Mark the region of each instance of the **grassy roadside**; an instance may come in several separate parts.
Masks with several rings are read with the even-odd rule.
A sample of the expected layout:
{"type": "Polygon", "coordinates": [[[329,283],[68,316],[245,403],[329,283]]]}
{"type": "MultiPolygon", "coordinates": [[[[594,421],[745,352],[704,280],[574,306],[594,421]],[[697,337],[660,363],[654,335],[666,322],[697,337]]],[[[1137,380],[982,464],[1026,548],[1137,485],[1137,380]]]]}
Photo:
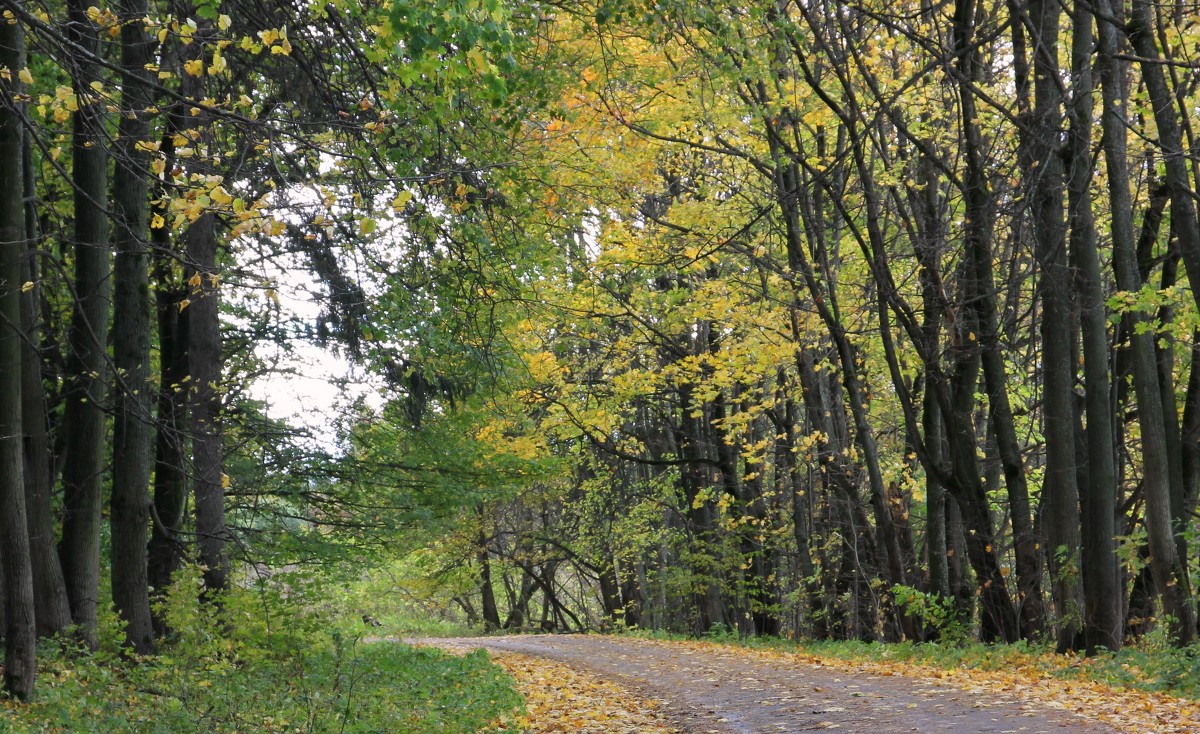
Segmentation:
{"type": "MultiPolygon", "coordinates": [[[[936,670],[975,670],[985,672],[1019,672],[1031,676],[1100,684],[1130,690],[1164,694],[1200,702],[1200,645],[1178,650],[1162,640],[1150,638],[1116,652],[1087,657],[1080,653],[1057,654],[1051,645],[1028,644],[936,643],[787,640],[773,637],[744,637],[719,631],[704,637],[701,641],[750,649],[794,653],[817,659],[855,663],[905,664],[936,670]]],[[[681,635],[633,630],[621,634],[654,640],[689,641],[697,638],[681,635]]]]}
{"type": "Polygon", "coordinates": [[[236,733],[339,734],[400,731],[406,734],[469,734],[504,730],[504,723],[523,713],[523,700],[512,679],[483,652],[461,655],[395,643],[373,644],[363,641],[376,631],[353,616],[316,612],[313,604],[291,602],[237,590],[226,597],[218,614],[179,603],[170,641],[153,657],[131,660],[121,654],[117,622],[110,617],[103,628],[101,649],[93,654],[61,641],[43,641],[40,650],[40,673],[33,701],[26,703],[0,698],[0,734],[231,734],[236,733]]]}

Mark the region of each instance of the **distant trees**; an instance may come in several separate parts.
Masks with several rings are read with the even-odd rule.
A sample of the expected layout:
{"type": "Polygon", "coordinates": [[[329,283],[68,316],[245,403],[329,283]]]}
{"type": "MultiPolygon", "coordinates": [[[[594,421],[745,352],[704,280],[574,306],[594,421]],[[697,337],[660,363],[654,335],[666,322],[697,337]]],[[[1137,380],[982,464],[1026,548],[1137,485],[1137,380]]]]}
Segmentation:
{"type": "MultiPolygon", "coordinates": [[[[532,122],[545,140],[543,209],[525,230],[563,253],[535,289],[544,306],[512,341],[531,373],[523,399],[537,423],[522,430],[586,476],[554,509],[558,584],[591,586],[586,613],[641,625],[890,640],[971,631],[986,640],[1053,639],[1060,649],[1114,649],[1152,623],[1166,624],[1177,645],[1196,635],[1192,533],[1196,465],[1195,290],[1191,287],[1197,169],[1191,131],[1196,89],[1185,50],[1197,26],[1152,5],[963,2],[946,5],[770,3],[755,7],[607,2],[553,16],[552,47],[578,69],[557,104],[532,122]]],[[[490,577],[517,588],[522,566],[504,562],[502,548],[546,532],[514,523],[484,535],[490,577]]]]}

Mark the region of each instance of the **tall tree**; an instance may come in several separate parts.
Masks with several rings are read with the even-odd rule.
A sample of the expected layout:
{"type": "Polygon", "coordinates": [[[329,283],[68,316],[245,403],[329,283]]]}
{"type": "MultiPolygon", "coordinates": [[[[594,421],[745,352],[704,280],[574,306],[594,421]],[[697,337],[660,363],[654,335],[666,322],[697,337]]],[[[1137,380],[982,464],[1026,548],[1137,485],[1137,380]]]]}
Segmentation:
{"type": "Polygon", "coordinates": [[[139,654],[153,651],[154,641],[147,577],[147,542],[149,527],[149,488],[151,468],[153,384],[150,379],[151,308],[148,277],[149,257],[149,191],[148,118],[153,101],[150,65],[153,58],[153,40],[142,21],[150,13],[147,0],[125,0],[119,5],[122,87],[114,179],[114,236],[115,246],[113,349],[116,384],[115,390],[111,518],[113,599],[126,627],[126,643],[139,654]]]}
{"type": "Polygon", "coordinates": [[[24,43],[24,24],[13,18],[0,23],[0,87],[4,93],[0,105],[0,571],[3,575],[4,634],[5,646],[4,688],[13,695],[25,699],[32,694],[36,676],[36,631],[34,592],[29,548],[22,463],[20,288],[22,263],[26,248],[23,161],[23,122],[20,104],[24,96],[27,71],[24,43]]]}
{"type": "Polygon", "coordinates": [[[105,101],[91,85],[101,83],[99,27],[88,15],[88,3],[74,0],[68,3],[68,35],[75,53],[67,59],[78,108],[73,117],[72,182],[74,193],[74,296],[67,357],[68,387],[65,397],[64,420],[66,461],[63,472],[64,518],[60,552],[74,621],[87,643],[95,648],[99,587],[104,448],[106,443],[105,410],[110,281],[108,170],[110,161],[105,101]]]}
{"type": "Polygon", "coordinates": [[[1087,649],[1091,654],[1101,649],[1118,650],[1122,641],[1121,598],[1115,540],[1116,500],[1117,496],[1110,360],[1104,286],[1091,192],[1093,178],[1092,155],[1094,88],[1092,56],[1095,43],[1094,20],[1088,3],[1077,2],[1072,9],[1072,54],[1073,98],[1069,108],[1070,140],[1068,153],[1070,254],[1078,294],[1082,339],[1086,426],[1086,480],[1081,488],[1082,577],[1085,601],[1084,628],[1087,649]]]}
{"type": "Polygon", "coordinates": [[[1065,187],[1061,125],[1063,113],[1059,58],[1059,29],[1062,10],[1058,3],[1034,0],[1029,7],[1034,76],[1034,107],[1021,132],[1029,159],[1027,173],[1036,256],[1039,266],[1039,292],[1043,309],[1041,322],[1043,411],[1046,463],[1042,493],[1050,573],[1059,626],[1058,649],[1064,651],[1078,647],[1083,611],[1079,550],[1081,543],[1075,443],[1074,368],[1072,356],[1072,306],[1069,289],[1062,286],[1071,279],[1067,264],[1067,238],[1063,212],[1065,187]]]}
{"type": "Polygon", "coordinates": [[[37,224],[37,194],[32,137],[27,133],[24,138],[22,162],[26,208],[25,217],[27,243],[26,256],[22,263],[21,327],[22,335],[22,418],[24,429],[24,472],[31,557],[34,577],[37,626],[39,636],[50,636],[64,631],[72,625],[72,615],[57,547],[57,518],[53,505],[53,495],[55,453],[52,449],[43,355],[42,305],[39,230],[37,224]]]}
{"type": "MultiPolygon", "coordinates": [[[[1188,591],[1187,575],[1178,552],[1171,509],[1171,493],[1166,434],[1153,332],[1142,313],[1128,314],[1133,326],[1131,335],[1134,387],[1142,438],[1143,493],[1145,500],[1145,523],[1149,538],[1151,561],[1156,589],[1162,597],[1165,610],[1172,618],[1172,635],[1181,644],[1188,644],[1195,635],[1195,615],[1188,591]]],[[[1126,62],[1121,59],[1117,7],[1111,0],[1100,0],[1095,9],[1098,27],[1098,59],[1103,97],[1101,120],[1112,222],[1113,265],[1118,289],[1131,293],[1141,288],[1133,223],[1133,204],[1130,192],[1126,116],[1128,99],[1124,76],[1126,62]]]]}

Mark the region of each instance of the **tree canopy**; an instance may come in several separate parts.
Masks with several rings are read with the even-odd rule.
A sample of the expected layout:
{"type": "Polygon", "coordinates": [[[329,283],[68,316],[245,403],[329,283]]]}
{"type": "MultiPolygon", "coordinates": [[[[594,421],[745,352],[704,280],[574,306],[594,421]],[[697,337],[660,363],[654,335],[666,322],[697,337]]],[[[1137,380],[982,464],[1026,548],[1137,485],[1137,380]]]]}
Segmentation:
{"type": "Polygon", "coordinates": [[[94,649],[111,600],[130,651],[149,655],[172,634],[163,594],[182,573],[200,573],[199,609],[260,575],[308,564],[352,579],[403,558],[430,599],[489,629],[653,629],[873,640],[1051,641],[1059,650],[1112,650],[1155,629],[1183,647],[1197,636],[1195,514],[1200,493],[1200,260],[1197,21],[1187,6],[1130,2],[771,2],[736,4],[617,0],[571,4],[490,0],[364,2],[0,1],[0,526],[6,689],[26,698],[35,681],[35,637],[70,634],[94,649]],[[337,445],[315,443],[256,398],[286,379],[286,356],[314,344],[369,377],[371,396],[350,390],[328,421],[337,445]],[[313,317],[290,308],[292,291],[310,294],[313,317]]]}

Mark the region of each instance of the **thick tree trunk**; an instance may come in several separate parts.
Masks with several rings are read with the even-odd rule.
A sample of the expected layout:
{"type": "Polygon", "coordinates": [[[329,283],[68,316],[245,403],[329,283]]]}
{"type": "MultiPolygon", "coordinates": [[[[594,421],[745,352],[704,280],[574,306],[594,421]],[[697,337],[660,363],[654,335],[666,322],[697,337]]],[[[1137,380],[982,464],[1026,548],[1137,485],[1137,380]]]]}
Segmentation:
{"type": "Polygon", "coordinates": [[[486,537],[480,537],[481,546],[477,554],[477,558],[480,568],[480,586],[482,610],[482,617],[485,631],[493,631],[500,628],[500,619],[493,586],[489,554],[486,544],[486,537]]]}
{"type": "Polygon", "coordinates": [[[89,84],[98,78],[99,66],[86,56],[99,54],[98,28],[87,16],[87,2],[72,0],[68,4],[70,37],[83,53],[73,60],[72,80],[80,109],[75,113],[72,150],[74,202],[75,299],[68,337],[67,373],[68,377],[63,419],[67,460],[63,470],[64,520],[60,554],[74,621],[89,646],[96,646],[95,630],[99,589],[101,517],[105,435],[104,399],[107,368],[107,332],[109,313],[108,152],[102,101],[89,84]]]}
{"type": "Polygon", "coordinates": [[[147,116],[151,102],[149,73],[146,68],[152,60],[151,41],[141,20],[149,11],[145,0],[123,0],[119,7],[122,47],[121,63],[123,84],[114,188],[115,249],[113,351],[117,380],[115,393],[111,517],[112,539],[112,579],[114,604],[126,625],[126,642],[136,653],[150,653],[154,647],[154,635],[149,603],[147,555],[151,461],[153,385],[151,381],[150,348],[151,332],[148,269],[148,199],[150,174],[147,153],[139,146],[149,135],[147,116]]]}
{"type": "MultiPolygon", "coordinates": [[[[22,463],[21,366],[20,301],[21,267],[26,248],[26,230],[24,218],[23,135],[19,108],[11,103],[0,105],[0,572],[2,576],[5,656],[4,661],[4,689],[18,698],[28,698],[32,693],[36,676],[36,627],[34,590],[29,545],[22,463]]],[[[14,72],[0,79],[0,89],[10,102],[25,90],[15,70],[25,69],[23,26],[17,22],[2,22],[0,26],[0,67],[14,72]]]]}

